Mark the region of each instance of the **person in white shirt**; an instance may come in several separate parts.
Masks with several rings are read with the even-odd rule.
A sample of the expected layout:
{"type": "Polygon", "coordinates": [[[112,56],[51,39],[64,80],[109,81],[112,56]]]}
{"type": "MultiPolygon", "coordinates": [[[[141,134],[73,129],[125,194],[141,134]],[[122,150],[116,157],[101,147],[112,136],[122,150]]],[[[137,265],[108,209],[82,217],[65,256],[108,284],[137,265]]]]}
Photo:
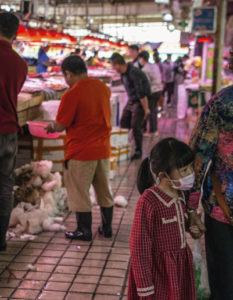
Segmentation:
{"type": "Polygon", "coordinates": [[[170,106],[172,105],[174,94],[174,85],[175,75],[174,70],[175,66],[171,59],[171,54],[168,54],[167,56],[167,60],[164,62],[163,67],[163,82],[165,83],[165,87],[164,92],[167,92],[167,105],[170,106]]]}
{"type": "Polygon", "coordinates": [[[143,67],[142,66],[142,70],[146,75],[149,81],[151,89],[152,94],[149,101],[150,110],[151,112],[148,118],[149,122],[149,129],[150,133],[152,133],[158,135],[157,126],[157,103],[160,98],[163,89],[161,73],[158,64],[155,64],[149,63],[149,53],[146,51],[142,51],[139,55],[139,59],[140,63],[143,67]]]}

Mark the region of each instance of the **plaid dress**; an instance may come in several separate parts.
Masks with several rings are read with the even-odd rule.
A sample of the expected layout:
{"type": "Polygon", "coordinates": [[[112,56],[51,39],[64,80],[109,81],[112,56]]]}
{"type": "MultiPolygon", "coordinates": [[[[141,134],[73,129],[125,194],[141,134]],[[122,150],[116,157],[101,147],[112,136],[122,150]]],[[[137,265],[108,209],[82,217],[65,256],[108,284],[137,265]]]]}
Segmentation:
{"type": "Polygon", "coordinates": [[[156,187],[152,187],[143,194],[139,200],[136,209],[130,240],[131,263],[129,273],[128,300],[137,300],[141,299],[152,300],[196,300],[196,294],[192,254],[190,249],[186,242],[186,223],[185,202],[183,194],[177,199],[173,199],[164,193],[156,187]]]}

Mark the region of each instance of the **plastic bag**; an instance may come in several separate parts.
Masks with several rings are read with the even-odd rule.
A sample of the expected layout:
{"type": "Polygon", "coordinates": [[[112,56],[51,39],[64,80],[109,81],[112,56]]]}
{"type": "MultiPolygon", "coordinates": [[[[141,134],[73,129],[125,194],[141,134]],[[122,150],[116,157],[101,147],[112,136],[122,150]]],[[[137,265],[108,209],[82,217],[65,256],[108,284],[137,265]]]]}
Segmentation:
{"type": "Polygon", "coordinates": [[[194,241],[193,259],[194,265],[195,277],[197,293],[197,300],[207,300],[209,299],[210,291],[208,278],[207,267],[205,262],[202,256],[202,251],[201,240],[199,239],[194,241]]]}
{"type": "Polygon", "coordinates": [[[178,95],[177,112],[177,118],[180,119],[184,119],[186,116],[188,104],[187,94],[186,89],[184,84],[180,84],[179,86],[178,84],[178,95]]]}

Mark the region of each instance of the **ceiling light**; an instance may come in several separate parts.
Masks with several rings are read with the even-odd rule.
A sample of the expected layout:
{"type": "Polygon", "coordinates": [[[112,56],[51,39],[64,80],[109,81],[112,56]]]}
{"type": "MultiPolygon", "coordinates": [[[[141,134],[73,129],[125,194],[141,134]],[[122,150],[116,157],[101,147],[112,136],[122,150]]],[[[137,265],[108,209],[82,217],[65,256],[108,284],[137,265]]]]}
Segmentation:
{"type": "Polygon", "coordinates": [[[156,4],[157,3],[169,4],[169,0],[154,0],[156,4]]]}
{"type": "Polygon", "coordinates": [[[170,31],[174,31],[175,30],[175,26],[172,24],[168,24],[168,30],[170,31]]]}
{"type": "Polygon", "coordinates": [[[165,13],[165,15],[164,13],[162,17],[163,21],[168,22],[172,22],[173,20],[173,16],[169,13],[165,13]]]}

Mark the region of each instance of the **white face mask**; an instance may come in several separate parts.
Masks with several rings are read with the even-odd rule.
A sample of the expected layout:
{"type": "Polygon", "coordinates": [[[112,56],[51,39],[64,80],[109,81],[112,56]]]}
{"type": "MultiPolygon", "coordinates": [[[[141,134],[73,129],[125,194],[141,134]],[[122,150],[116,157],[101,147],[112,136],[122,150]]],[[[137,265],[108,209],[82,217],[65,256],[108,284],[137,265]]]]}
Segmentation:
{"type": "Polygon", "coordinates": [[[185,177],[181,178],[178,180],[171,180],[169,176],[167,175],[168,178],[172,185],[172,189],[173,188],[177,190],[180,190],[185,191],[189,190],[193,187],[195,179],[195,174],[193,173],[185,177]],[[177,186],[173,183],[175,182],[179,182],[180,184],[180,186],[177,186]]]}

